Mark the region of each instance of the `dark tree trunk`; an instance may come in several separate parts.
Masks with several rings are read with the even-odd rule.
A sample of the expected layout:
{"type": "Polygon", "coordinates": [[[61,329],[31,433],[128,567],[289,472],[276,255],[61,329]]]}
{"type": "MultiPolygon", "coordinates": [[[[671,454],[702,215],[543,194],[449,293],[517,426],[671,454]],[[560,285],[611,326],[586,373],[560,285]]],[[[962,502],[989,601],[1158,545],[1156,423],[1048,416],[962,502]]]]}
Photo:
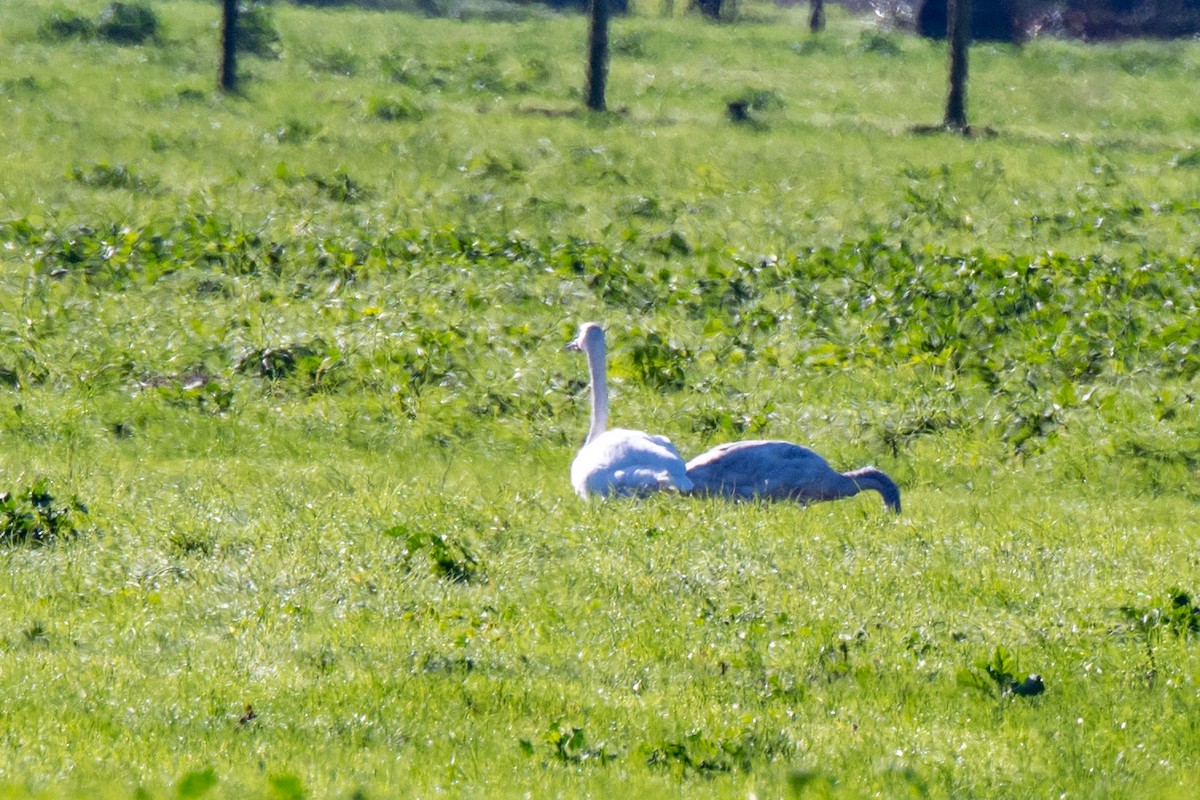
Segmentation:
{"type": "Polygon", "coordinates": [[[236,65],[238,0],[223,0],[222,51],[222,56],[219,81],[219,86],[222,91],[234,93],[237,89],[237,74],[236,65]]]}
{"type": "Polygon", "coordinates": [[[591,0],[590,9],[589,45],[586,96],[587,108],[594,111],[606,111],[606,83],[609,59],[608,28],[609,15],[608,0],[591,0]]]}
{"type": "Polygon", "coordinates": [[[945,127],[952,130],[965,133],[969,132],[966,110],[967,101],[968,53],[970,38],[971,0],[948,0],[948,29],[950,69],[949,78],[949,91],[944,122],[945,127]]]}
{"type": "Polygon", "coordinates": [[[815,33],[825,30],[825,17],[824,0],[811,0],[810,32],[815,33]]]}

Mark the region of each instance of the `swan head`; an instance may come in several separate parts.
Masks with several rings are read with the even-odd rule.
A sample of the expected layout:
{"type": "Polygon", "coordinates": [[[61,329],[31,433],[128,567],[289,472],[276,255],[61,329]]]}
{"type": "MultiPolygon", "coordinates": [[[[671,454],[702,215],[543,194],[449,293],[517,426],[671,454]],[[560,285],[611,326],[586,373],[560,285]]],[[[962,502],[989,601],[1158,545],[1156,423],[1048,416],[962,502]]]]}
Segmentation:
{"type": "Polygon", "coordinates": [[[581,325],[576,339],[566,345],[566,349],[572,351],[593,352],[598,345],[602,346],[604,339],[603,329],[597,323],[587,322],[581,325]]]}

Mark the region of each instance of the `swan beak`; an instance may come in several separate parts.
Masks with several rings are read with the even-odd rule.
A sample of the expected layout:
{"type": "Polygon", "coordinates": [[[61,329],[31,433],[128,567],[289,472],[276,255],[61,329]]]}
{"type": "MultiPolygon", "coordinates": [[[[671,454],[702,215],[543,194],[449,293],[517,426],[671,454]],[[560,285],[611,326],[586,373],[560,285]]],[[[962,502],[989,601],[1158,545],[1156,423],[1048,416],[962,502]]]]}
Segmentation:
{"type": "Polygon", "coordinates": [[[577,341],[571,341],[563,347],[564,351],[581,351],[581,348],[577,341]]]}

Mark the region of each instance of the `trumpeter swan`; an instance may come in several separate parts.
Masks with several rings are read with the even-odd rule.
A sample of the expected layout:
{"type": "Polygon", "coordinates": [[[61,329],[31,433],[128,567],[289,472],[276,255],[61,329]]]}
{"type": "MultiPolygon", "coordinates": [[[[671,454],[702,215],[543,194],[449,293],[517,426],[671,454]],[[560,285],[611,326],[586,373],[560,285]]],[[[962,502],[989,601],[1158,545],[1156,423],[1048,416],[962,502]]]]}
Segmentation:
{"type": "Polygon", "coordinates": [[[883,472],[871,466],[844,473],[836,472],[824,458],[808,448],[785,441],[757,440],[719,445],[687,462],[687,475],[694,485],[693,494],[726,496],[737,499],[791,499],[807,503],[849,497],[867,489],[879,492],[888,508],[897,513],[901,511],[900,492],[894,481],[883,472]]]}
{"type": "Polygon", "coordinates": [[[580,328],[578,337],[566,348],[584,352],[587,358],[591,390],[591,421],[587,439],[571,465],[571,482],[578,496],[621,494],[626,495],[640,495],[663,490],[691,491],[692,484],[686,473],[686,465],[668,437],[627,429],[607,429],[608,415],[608,400],[606,380],[606,351],[604,331],[595,323],[584,323],[580,328]]]}

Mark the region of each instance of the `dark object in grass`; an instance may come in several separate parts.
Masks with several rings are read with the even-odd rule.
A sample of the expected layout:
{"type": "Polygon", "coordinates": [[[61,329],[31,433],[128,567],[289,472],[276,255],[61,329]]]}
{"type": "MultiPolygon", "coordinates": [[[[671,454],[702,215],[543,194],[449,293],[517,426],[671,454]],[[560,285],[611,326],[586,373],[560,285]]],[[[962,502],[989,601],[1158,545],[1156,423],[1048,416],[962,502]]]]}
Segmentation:
{"type": "Polygon", "coordinates": [[[91,40],[96,34],[96,25],[91,20],[76,13],[63,11],[52,14],[39,28],[39,34],[44,39],[55,41],[63,41],[74,38],[85,40],[91,40]]]}
{"type": "Polygon", "coordinates": [[[57,503],[49,491],[47,480],[41,479],[16,494],[0,491],[0,546],[23,545],[27,544],[40,545],[77,535],[78,531],[73,522],[73,516],[76,512],[88,514],[87,507],[75,499],[67,503],[57,503]]]}
{"type": "Polygon", "coordinates": [[[1041,695],[1045,690],[1045,686],[1043,680],[1039,674],[1030,674],[1022,683],[1014,683],[1012,690],[1014,694],[1027,697],[1041,695]]]}
{"type": "Polygon", "coordinates": [[[139,45],[158,38],[160,25],[158,17],[152,8],[143,4],[114,2],[107,6],[100,14],[96,28],[99,38],[121,45],[139,45]]]}

